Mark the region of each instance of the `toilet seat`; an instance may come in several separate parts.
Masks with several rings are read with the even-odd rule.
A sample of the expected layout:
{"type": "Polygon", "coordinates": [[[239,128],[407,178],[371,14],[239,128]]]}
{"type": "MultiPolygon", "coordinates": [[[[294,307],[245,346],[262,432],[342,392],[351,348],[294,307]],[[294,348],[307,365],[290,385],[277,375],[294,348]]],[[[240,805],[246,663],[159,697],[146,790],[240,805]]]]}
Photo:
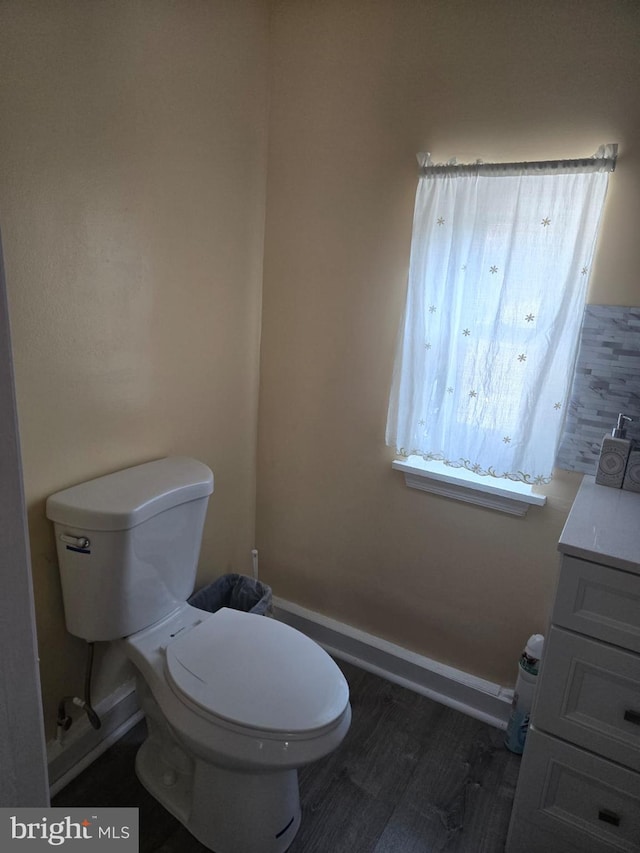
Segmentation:
{"type": "Polygon", "coordinates": [[[348,704],[348,686],[338,666],[321,647],[300,632],[276,620],[226,608],[222,608],[189,630],[181,633],[166,647],[165,672],[169,683],[178,696],[201,714],[257,732],[287,735],[292,738],[317,734],[334,725],[348,704]]]}

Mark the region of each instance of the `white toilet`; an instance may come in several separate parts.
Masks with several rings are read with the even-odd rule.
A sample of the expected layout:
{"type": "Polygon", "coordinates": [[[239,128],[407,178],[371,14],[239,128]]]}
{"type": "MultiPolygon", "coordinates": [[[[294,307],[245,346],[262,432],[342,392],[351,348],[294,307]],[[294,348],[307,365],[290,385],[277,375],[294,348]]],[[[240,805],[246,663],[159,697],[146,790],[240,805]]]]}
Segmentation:
{"type": "Polygon", "coordinates": [[[207,504],[213,489],[213,475],[206,465],[187,457],[171,457],[130,468],[73,487],[48,497],[46,511],[55,528],[67,628],[73,634],[89,641],[118,641],[136,668],[138,697],[146,715],[149,735],[137,754],[136,771],[144,786],[203,844],[217,853],[281,853],[291,844],[301,820],[296,768],[329,754],[343,740],[351,721],[348,686],[336,663],[316,643],[294,629],[273,619],[224,608],[212,614],[192,607],[186,601],[193,590],[207,504]]]}

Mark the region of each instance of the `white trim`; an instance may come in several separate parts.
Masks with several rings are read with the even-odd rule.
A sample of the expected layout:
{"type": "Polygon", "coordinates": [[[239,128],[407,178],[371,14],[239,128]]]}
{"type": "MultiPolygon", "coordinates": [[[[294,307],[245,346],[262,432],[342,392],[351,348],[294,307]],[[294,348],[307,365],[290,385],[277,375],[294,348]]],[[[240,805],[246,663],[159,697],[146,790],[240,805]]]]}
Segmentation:
{"type": "Polygon", "coordinates": [[[0,582],[3,588],[0,603],[0,645],[2,652],[0,663],[0,804],[4,807],[26,806],[43,807],[49,804],[42,704],[30,551],[27,523],[9,322],[7,297],[2,256],[2,242],[0,237],[0,401],[0,582]]]}
{"type": "Polygon", "coordinates": [[[546,496],[534,493],[531,486],[524,483],[501,478],[481,477],[465,469],[448,466],[441,462],[425,460],[413,454],[405,460],[395,460],[392,464],[392,468],[403,472],[407,486],[461,501],[471,503],[521,517],[526,515],[530,505],[543,506],[546,502],[546,496]]]}
{"type": "MultiPolygon", "coordinates": [[[[294,627],[313,639],[334,656],[500,729],[506,729],[513,695],[512,690],[443,664],[278,597],[274,597],[274,617],[294,627]]],[[[101,719],[101,729],[94,730],[84,715],[76,719],[72,727],[63,737],[62,741],[52,740],[47,745],[50,787],[50,796],[54,796],[132,728],[144,715],[138,704],[134,681],[127,682],[96,705],[95,709],[101,719]]]]}
{"type": "Polygon", "coordinates": [[[133,678],[117,689],[95,706],[95,710],[101,720],[101,727],[97,730],[92,728],[86,716],[77,717],[69,731],[65,733],[61,741],[54,739],[47,743],[50,795],[53,797],[145,716],[139,707],[133,678]]]}
{"type": "Polygon", "coordinates": [[[274,596],[274,616],[315,640],[332,655],[453,708],[498,728],[506,729],[514,691],[415,653],[348,625],[274,596]]]}

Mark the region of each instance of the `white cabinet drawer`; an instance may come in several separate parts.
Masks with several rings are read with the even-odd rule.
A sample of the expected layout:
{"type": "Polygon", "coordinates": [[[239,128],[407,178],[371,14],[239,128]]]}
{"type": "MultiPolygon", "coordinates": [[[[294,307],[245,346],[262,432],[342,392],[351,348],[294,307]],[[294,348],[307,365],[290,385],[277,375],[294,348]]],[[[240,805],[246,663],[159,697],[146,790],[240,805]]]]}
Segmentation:
{"type": "Polygon", "coordinates": [[[635,651],[640,652],[640,576],[568,556],[563,556],[552,622],[577,631],[635,651]]]}
{"type": "Polygon", "coordinates": [[[536,728],[556,735],[636,770],[640,772],[640,655],[553,627],[549,633],[533,716],[536,728]]]}
{"type": "Polygon", "coordinates": [[[518,784],[507,851],[511,853],[563,853],[568,850],[579,850],[583,853],[638,853],[640,849],[640,775],[538,731],[532,726],[527,737],[521,772],[525,784],[518,784]],[[527,824],[534,830],[524,837],[521,828],[527,824]]]}

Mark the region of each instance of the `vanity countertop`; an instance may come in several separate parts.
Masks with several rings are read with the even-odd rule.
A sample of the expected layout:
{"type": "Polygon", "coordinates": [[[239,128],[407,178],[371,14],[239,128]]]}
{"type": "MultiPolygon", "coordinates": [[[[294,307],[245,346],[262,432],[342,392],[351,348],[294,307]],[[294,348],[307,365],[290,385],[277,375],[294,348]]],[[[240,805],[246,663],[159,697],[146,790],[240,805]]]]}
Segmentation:
{"type": "Polygon", "coordinates": [[[621,489],[616,489],[596,484],[594,476],[585,476],[583,480],[566,522],[557,547],[562,553],[590,561],[601,563],[640,575],[640,494],[621,489]]]}

